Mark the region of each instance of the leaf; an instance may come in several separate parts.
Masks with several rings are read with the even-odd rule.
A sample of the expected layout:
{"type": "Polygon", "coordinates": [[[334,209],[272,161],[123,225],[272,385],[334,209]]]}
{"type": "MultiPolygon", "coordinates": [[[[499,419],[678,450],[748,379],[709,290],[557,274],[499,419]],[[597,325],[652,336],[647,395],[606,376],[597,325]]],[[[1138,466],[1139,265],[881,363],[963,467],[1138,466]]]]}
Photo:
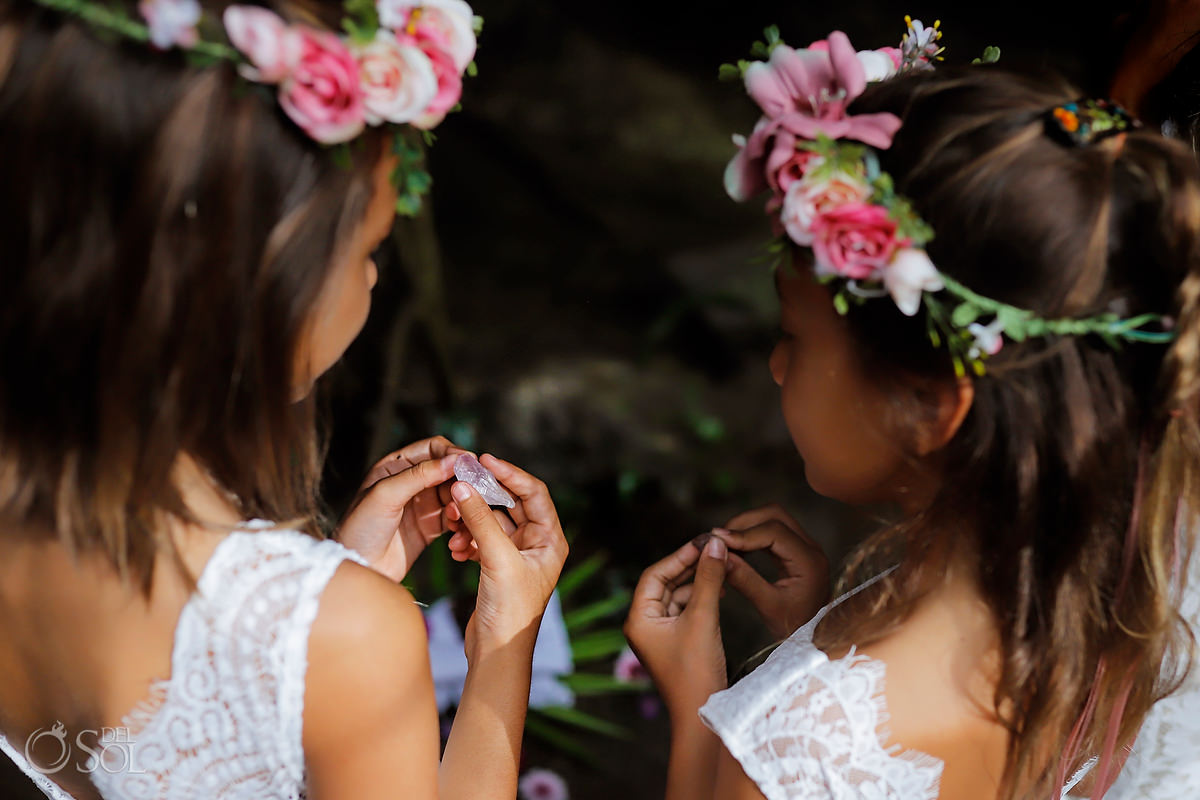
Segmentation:
{"type": "Polygon", "coordinates": [[[526,732],[544,741],[556,749],[574,757],[587,764],[598,769],[603,768],[603,764],[594,753],[594,749],[586,746],[573,736],[557,727],[549,724],[544,720],[531,714],[527,716],[525,726],[526,732]]]}
{"type": "Polygon", "coordinates": [[[629,729],[620,725],[573,708],[560,706],[550,706],[536,709],[530,709],[529,715],[543,716],[557,722],[614,738],[623,739],[630,739],[633,735],[629,729]]]}
{"type": "Polygon", "coordinates": [[[597,621],[624,611],[628,606],[631,596],[631,592],[627,590],[621,590],[610,597],[576,610],[564,614],[564,622],[568,632],[574,632],[580,630],[597,621]]]}
{"type": "Polygon", "coordinates": [[[580,696],[588,696],[608,694],[638,694],[653,690],[653,684],[649,681],[622,681],[610,675],[586,673],[574,673],[569,675],[559,676],[558,680],[565,686],[580,696]]]}
{"type": "Polygon", "coordinates": [[[742,79],[743,70],[740,65],[732,64],[721,64],[718,69],[718,79],[725,81],[733,81],[742,79]]]}
{"type": "Polygon", "coordinates": [[[973,304],[965,302],[955,308],[951,316],[951,321],[954,326],[960,328],[966,328],[977,320],[980,314],[980,309],[973,304]]]}
{"type": "Polygon", "coordinates": [[[608,560],[607,553],[597,553],[569,570],[561,576],[557,586],[557,590],[561,602],[565,604],[584,583],[599,572],[608,560]]]}
{"type": "Polygon", "coordinates": [[[609,657],[622,652],[627,647],[627,642],[622,632],[617,629],[608,629],[582,635],[571,641],[572,659],[577,663],[583,663],[609,657]]]}
{"type": "Polygon", "coordinates": [[[420,211],[422,203],[419,197],[402,195],[397,198],[396,205],[396,212],[399,216],[408,217],[414,217],[418,215],[420,211]]]}
{"type": "Polygon", "coordinates": [[[483,32],[485,19],[481,16],[476,15],[472,17],[472,24],[473,32],[478,36],[483,32]]]}
{"type": "Polygon", "coordinates": [[[474,78],[478,76],[478,67],[476,62],[473,59],[467,66],[465,71],[468,76],[474,78]]]}
{"type": "Polygon", "coordinates": [[[417,194],[425,194],[429,192],[432,186],[433,182],[432,176],[427,172],[423,170],[416,170],[409,173],[406,177],[406,187],[409,192],[417,194]]]}
{"type": "Polygon", "coordinates": [[[849,305],[843,293],[839,292],[834,297],[834,305],[839,315],[845,316],[849,310],[849,305]]]}
{"type": "Polygon", "coordinates": [[[770,57],[770,51],[768,47],[764,42],[757,41],[752,44],[750,52],[752,56],[763,59],[766,59],[770,57]]]}

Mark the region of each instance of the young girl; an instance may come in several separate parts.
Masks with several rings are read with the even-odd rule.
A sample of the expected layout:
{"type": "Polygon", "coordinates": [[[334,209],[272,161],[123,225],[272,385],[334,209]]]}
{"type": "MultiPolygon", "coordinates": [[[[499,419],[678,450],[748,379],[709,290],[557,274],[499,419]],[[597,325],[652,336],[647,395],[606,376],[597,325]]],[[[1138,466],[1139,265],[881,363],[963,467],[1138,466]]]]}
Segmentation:
{"type": "Polygon", "coordinates": [[[534,639],[567,549],[546,488],[529,474],[488,455],[482,461],[519,499],[506,526],[466,483],[451,483],[460,451],[442,438],[418,442],[381,460],[332,542],[314,536],[320,459],[310,392],[363,327],[377,273],[372,255],[391,229],[399,194],[422,182],[392,148],[406,123],[429,128],[457,102],[456,85],[475,48],[469,8],[452,0],[384,3],[355,19],[356,38],[343,40],[334,4],[272,4],[271,8],[194,2],[0,3],[0,433],[0,744],[50,797],[173,798],[513,798],[534,639]],[[422,614],[399,582],[422,549],[448,527],[455,558],[482,560],[479,599],[465,638],[470,670],[456,722],[439,765],[439,731],[422,614]]]}
{"type": "MultiPolygon", "coordinates": [[[[825,609],[824,560],[799,525],[776,507],[735,518],[700,547],[689,544],[646,571],[637,589],[626,632],[665,696],[674,726],[669,798],[1053,798],[1086,773],[1084,791],[1104,795],[1150,707],[1177,685],[1190,658],[1191,639],[1176,611],[1200,500],[1200,175],[1191,152],[1137,125],[1111,103],[1080,101],[1070,85],[986,66],[933,70],[940,32],[913,23],[902,49],[857,53],[839,32],[803,51],[776,44],[768,61],[743,68],[746,87],[765,113],[726,174],[735,199],[770,190],[769,211],[787,246],[777,274],[783,334],[769,361],[786,420],[813,489],[848,503],[893,503],[901,518],[862,545],[846,572],[860,587],[825,609]],[[728,690],[716,605],[724,579],[747,594],[776,630],[791,634],[762,666],[728,690]],[[781,561],[781,579],[769,584],[735,552],[769,549],[781,561]]],[[[1179,759],[1162,770],[1196,772],[1194,760],[1179,759]]]]}

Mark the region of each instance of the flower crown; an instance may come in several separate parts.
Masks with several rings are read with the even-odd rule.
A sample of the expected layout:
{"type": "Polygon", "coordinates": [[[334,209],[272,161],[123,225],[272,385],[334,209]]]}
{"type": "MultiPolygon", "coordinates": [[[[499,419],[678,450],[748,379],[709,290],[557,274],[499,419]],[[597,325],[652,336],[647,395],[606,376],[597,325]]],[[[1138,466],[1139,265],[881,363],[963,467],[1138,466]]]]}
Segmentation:
{"type": "MultiPolygon", "coordinates": [[[[277,87],[278,105],[313,141],[332,146],[338,162],[349,163],[349,144],[369,126],[404,126],[421,131],[428,145],[434,140],[430,131],[460,104],[463,74],[475,75],[474,55],[482,21],[464,0],[345,0],[344,37],[303,24],[289,24],[267,8],[251,5],[229,5],[219,22],[205,18],[198,0],[141,0],[138,7],[142,22],[101,3],[84,0],[34,0],[40,5],[79,17],[95,27],[161,50],[180,48],[198,66],[222,60],[237,64],[239,74],[249,82],[277,87]],[[201,36],[201,30],[222,31],[229,44],[201,36]]],[[[398,190],[397,213],[408,216],[416,215],[432,182],[424,167],[424,153],[402,127],[396,127],[392,147],[400,162],[392,177],[398,190]]]]}
{"type": "MultiPolygon", "coordinates": [[[[1001,350],[1005,338],[1016,341],[1052,335],[1098,335],[1115,348],[1123,341],[1167,342],[1173,333],[1141,330],[1146,325],[1165,321],[1153,313],[1126,320],[1113,313],[1082,319],[1041,319],[1032,312],[979,295],[936,269],[925,249],[935,232],[896,191],[891,176],[881,171],[876,151],[889,148],[902,120],[892,113],[849,114],[847,108],[869,84],[904,72],[929,69],[942,54],[940,21],[928,28],[906,16],[907,28],[899,47],[856,52],[845,34],[837,31],[799,51],[783,44],[776,27],[766,29],[766,42],[756,42],[751,54],[766,61],[743,61],[720,68],[722,78],[740,78],[764,114],[748,137],[734,136],[739,151],[725,170],[725,190],[740,203],[770,189],[767,210],[781,239],[771,246],[781,254],[787,241],[812,250],[815,276],[823,283],[836,285],[833,301],[840,315],[869,299],[890,296],[902,313],[910,317],[925,308],[929,338],[935,347],[947,346],[957,375],[965,376],[968,364],[977,375],[985,374],[985,359],[1001,350]]],[[[1134,124],[1125,112],[1104,101],[1081,102],[1051,110],[1047,127],[1060,128],[1072,143],[1086,146],[1099,133],[1123,131],[1134,124]]],[[[997,61],[1000,50],[990,46],[976,63],[997,61]]]]}

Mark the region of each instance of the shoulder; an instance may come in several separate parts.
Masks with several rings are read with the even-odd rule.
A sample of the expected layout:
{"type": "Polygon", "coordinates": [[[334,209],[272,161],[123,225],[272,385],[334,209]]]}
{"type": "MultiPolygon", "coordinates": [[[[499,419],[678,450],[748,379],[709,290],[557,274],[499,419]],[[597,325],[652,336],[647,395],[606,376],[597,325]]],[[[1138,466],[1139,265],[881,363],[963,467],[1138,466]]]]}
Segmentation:
{"type": "Polygon", "coordinates": [[[379,786],[407,786],[419,797],[435,782],[439,743],[437,717],[423,615],[408,591],[360,564],[342,561],[323,593],[309,641],[303,722],[303,749],[309,769],[310,795],[316,797],[350,793],[365,797],[355,780],[372,775],[379,786]],[[395,754],[407,754],[400,765],[395,754]]]}

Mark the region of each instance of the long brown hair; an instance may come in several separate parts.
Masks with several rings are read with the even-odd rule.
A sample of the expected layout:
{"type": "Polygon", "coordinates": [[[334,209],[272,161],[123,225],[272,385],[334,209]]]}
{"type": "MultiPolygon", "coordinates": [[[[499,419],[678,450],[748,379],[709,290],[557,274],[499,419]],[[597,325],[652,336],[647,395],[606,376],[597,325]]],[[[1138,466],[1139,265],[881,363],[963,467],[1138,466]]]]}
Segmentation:
{"type": "MultiPolygon", "coordinates": [[[[1172,345],[1132,344],[1116,349],[1095,336],[1009,341],[974,383],[974,402],[965,420],[942,454],[945,484],[923,513],[875,535],[851,558],[846,575],[852,581],[885,558],[899,559],[882,592],[837,610],[818,631],[818,643],[826,650],[879,639],[897,626],[935,579],[943,554],[968,550],[978,570],[974,576],[999,629],[1002,661],[994,698],[996,712],[1011,733],[1001,798],[1057,798],[1064,777],[1091,756],[1100,756],[1096,787],[1103,793],[1115,776],[1114,753],[1133,739],[1152,703],[1179,684],[1190,657],[1191,639],[1176,610],[1179,566],[1189,557],[1200,501],[1200,174],[1189,150],[1145,128],[1085,147],[1067,147],[1045,134],[1045,117],[1053,106],[1079,98],[1079,91],[1064,83],[983,66],[910,75],[871,87],[853,104],[852,113],[891,111],[905,120],[890,149],[880,154],[882,166],[938,234],[927,250],[940,270],[987,296],[1033,310],[1044,318],[1156,312],[1171,316],[1177,338],[1172,345]]],[[[956,380],[946,351],[932,348],[921,317],[904,318],[886,303],[868,303],[849,312],[849,325],[864,362],[882,380],[956,380]]]]}
{"type": "MultiPolygon", "coordinates": [[[[181,54],[101,36],[80,21],[25,3],[0,2],[0,368],[0,537],[15,530],[59,540],[73,550],[99,551],[125,576],[147,588],[157,553],[175,551],[161,532],[166,515],[189,518],[172,480],[172,467],[182,453],[193,457],[249,518],[316,520],[321,451],[312,401],[292,402],[296,344],[339,251],[365,213],[381,148],[376,140],[351,150],[353,165],[347,170],[285,118],[268,90],[241,82],[232,65],[192,67],[181,54]]],[[[278,12],[317,21],[304,7],[278,2],[278,12]]],[[[218,18],[226,4],[207,2],[204,10],[218,18]]]]}

